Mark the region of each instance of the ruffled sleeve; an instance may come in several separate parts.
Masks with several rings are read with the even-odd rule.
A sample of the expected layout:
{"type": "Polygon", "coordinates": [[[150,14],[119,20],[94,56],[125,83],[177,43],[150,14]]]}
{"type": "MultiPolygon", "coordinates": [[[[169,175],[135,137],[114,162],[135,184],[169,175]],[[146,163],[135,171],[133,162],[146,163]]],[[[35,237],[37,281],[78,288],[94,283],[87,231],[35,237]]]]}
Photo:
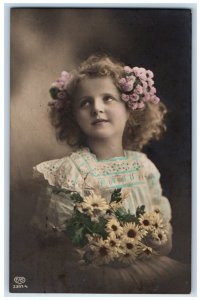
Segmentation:
{"type": "Polygon", "coordinates": [[[82,186],[84,181],[78,169],[69,156],[61,159],[57,159],[49,161],[43,162],[34,167],[34,177],[45,179],[41,181],[43,185],[37,199],[35,211],[33,217],[31,221],[31,225],[47,235],[48,237],[52,233],[56,236],[55,232],[62,232],[65,228],[66,220],[69,219],[73,212],[74,204],[71,198],[71,192],[76,191],[82,193],[82,186]]]}
{"type": "Polygon", "coordinates": [[[83,179],[78,169],[71,159],[71,156],[67,157],[64,157],[64,158],[47,161],[41,163],[37,165],[33,168],[35,177],[42,176],[48,182],[50,186],[53,186],[72,191],[77,191],[81,192],[82,189],[83,179]]]}

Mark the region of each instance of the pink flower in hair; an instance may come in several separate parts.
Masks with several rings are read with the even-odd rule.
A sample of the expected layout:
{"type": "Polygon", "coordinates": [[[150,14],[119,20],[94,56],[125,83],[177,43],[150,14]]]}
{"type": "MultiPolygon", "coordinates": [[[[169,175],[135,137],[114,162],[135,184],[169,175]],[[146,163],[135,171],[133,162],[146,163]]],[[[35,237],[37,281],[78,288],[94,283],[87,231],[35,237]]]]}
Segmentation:
{"type": "Polygon", "coordinates": [[[132,70],[129,66],[125,66],[124,69],[125,72],[129,74],[130,72],[131,74],[132,70]]]}
{"type": "Polygon", "coordinates": [[[150,86],[150,87],[154,85],[154,81],[153,80],[148,78],[147,81],[148,86],[150,86]]]}
{"type": "Polygon", "coordinates": [[[144,108],[145,104],[144,106],[144,102],[139,102],[138,105],[139,110],[140,109],[144,108]]]}
{"type": "Polygon", "coordinates": [[[60,89],[62,89],[64,86],[65,83],[60,77],[57,81],[57,87],[60,89]]]}
{"type": "MultiPolygon", "coordinates": [[[[71,78],[71,74],[65,71],[62,71],[60,77],[54,82],[53,82],[49,91],[52,98],[55,102],[54,103],[54,107],[58,109],[61,108],[61,103],[68,100],[68,97],[67,86],[71,78]]],[[[52,104],[49,105],[52,106],[52,104]]]]}
{"type": "Polygon", "coordinates": [[[121,78],[119,81],[120,85],[124,85],[126,83],[126,79],[125,78],[121,78]]]}
{"type": "Polygon", "coordinates": [[[138,107],[138,103],[136,102],[128,102],[128,107],[133,110],[136,110],[138,107]]]}
{"type": "Polygon", "coordinates": [[[152,77],[153,79],[154,75],[152,71],[151,70],[147,70],[146,73],[146,77],[151,79],[152,77]]]}
{"type": "Polygon", "coordinates": [[[147,79],[146,74],[146,70],[143,68],[139,68],[138,73],[140,75],[138,75],[141,79],[146,80],[147,79]]]}
{"type": "Polygon", "coordinates": [[[135,92],[138,94],[142,94],[143,92],[143,87],[142,86],[138,84],[135,89],[135,92]]]}
{"type": "Polygon", "coordinates": [[[130,101],[133,102],[137,102],[139,99],[139,95],[135,93],[133,93],[133,94],[129,96],[130,101]]]}
{"type": "Polygon", "coordinates": [[[65,90],[61,91],[59,91],[57,95],[57,99],[62,100],[66,98],[67,96],[67,94],[65,90]]]}
{"type": "Polygon", "coordinates": [[[156,93],[156,89],[153,85],[150,89],[149,93],[151,94],[149,95],[154,95],[156,93]]]}
{"type": "Polygon", "coordinates": [[[129,95],[123,94],[122,93],[121,98],[124,102],[128,102],[129,100],[129,95]]]}
{"type": "Polygon", "coordinates": [[[137,77],[140,75],[140,68],[139,67],[135,67],[132,69],[134,73],[137,77]]]}
{"type": "Polygon", "coordinates": [[[149,93],[145,93],[143,99],[144,102],[148,102],[150,99],[150,94],[149,93]]]}
{"type": "Polygon", "coordinates": [[[124,92],[129,92],[133,90],[133,81],[128,81],[126,82],[122,85],[122,87],[124,92]]]}
{"type": "Polygon", "coordinates": [[[151,97],[150,101],[155,104],[159,104],[158,103],[160,100],[160,98],[155,95],[151,97]]]}

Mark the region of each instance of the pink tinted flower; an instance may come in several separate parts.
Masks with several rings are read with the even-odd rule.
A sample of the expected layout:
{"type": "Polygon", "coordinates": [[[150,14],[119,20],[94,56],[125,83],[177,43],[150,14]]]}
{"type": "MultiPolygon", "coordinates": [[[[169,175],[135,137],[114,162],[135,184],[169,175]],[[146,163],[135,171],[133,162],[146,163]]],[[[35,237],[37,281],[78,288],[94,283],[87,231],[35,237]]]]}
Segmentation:
{"type": "Polygon", "coordinates": [[[132,70],[129,66],[125,66],[124,69],[125,72],[127,73],[131,73],[132,71],[132,70]]]}
{"type": "Polygon", "coordinates": [[[152,96],[150,100],[151,100],[152,103],[157,104],[159,103],[160,99],[160,98],[154,95],[155,96],[152,96]]]}
{"type": "Polygon", "coordinates": [[[141,85],[138,84],[135,89],[135,92],[138,94],[142,94],[143,93],[143,89],[141,85]]]}
{"type": "Polygon", "coordinates": [[[145,69],[141,67],[140,69],[139,67],[139,74],[142,75],[146,75],[146,70],[145,69]]]}
{"type": "Polygon", "coordinates": [[[126,83],[126,79],[125,78],[121,78],[119,81],[120,85],[122,85],[126,83]]]}
{"type": "Polygon", "coordinates": [[[145,106],[143,102],[139,102],[138,105],[139,110],[140,109],[145,107],[143,106],[145,106]]]}
{"type": "Polygon", "coordinates": [[[125,82],[122,86],[122,88],[124,92],[128,92],[132,91],[133,87],[133,82],[131,81],[127,81],[129,82],[125,82]]]}
{"type": "Polygon", "coordinates": [[[59,91],[57,95],[57,99],[62,100],[66,98],[67,94],[65,90],[61,91],[59,91]]]}
{"type": "Polygon", "coordinates": [[[139,95],[135,93],[133,93],[133,94],[129,96],[130,100],[133,102],[137,102],[139,99],[139,95]]]}
{"type": "Polygon", "coordinates": [[[138,108],[138,104],[136,103],[130,102],[129,100],[128,105],[128,107],[133,110],[136,110],[138,108]]]}
{"type": "Polygon", "coordinates": [[[141,81],[146,81],[147,79],[145,71],[144,73],[139,74],[139,77],[141,81]]]}
{"type": "Polygon", "coordinates": [[[62,87],[63,89],[64,85],[65,82],[59,78],[56,82],[57,82],[57,87],[61,89],[62,87]]]}
{"type": "Polygon", "coordinates": [[[148,86],[147,82],[143,80],[142,83],[143,87],[143,91],[147,91],[146,90],[148,86]]]}
{"type": "Polygon", "coordinates": [[[137,77],[140,75],[140,68],[139,67],[135,67],[132,69],[134,73],[137,77]]]}
{"type": "Polygon", "coordinates": [[[156,92],[156,88],[152,86],[150,89],[149,93],[151,94],[149,95],[154,95],[156,92]]]}
{"type": "Polygon", "coordinates": [[[129,95],[123,94],[122,93],[121,98],[122,100],[126,102],[130,101],[129,100],[129,95]]]}
{"type": "Polygon", "coordinates": [[[136,79],[136,77],[132,75],[128,76],[126,76],[126,81],[129,82],[133,82],[134,83],[136,79]]]}
{"type": "Polygon", "coordinates": [[[151,70],[147,70],[146,73],[146,77],[151,79],[152,77],[153,79],[154,75],[152,71],[151,70]]]}
{"type": "Polygon", "coordinates": [[[153,80],[148,78],[147,81],[147,83],[149,87],[153,86],[154,82],[153,80]]]}
{"type": "Polygon", "coordinates": [[[150,95],[147,93],[145,93],[143,99],[144,102],[148,102],[150,99],[150,95]]]}

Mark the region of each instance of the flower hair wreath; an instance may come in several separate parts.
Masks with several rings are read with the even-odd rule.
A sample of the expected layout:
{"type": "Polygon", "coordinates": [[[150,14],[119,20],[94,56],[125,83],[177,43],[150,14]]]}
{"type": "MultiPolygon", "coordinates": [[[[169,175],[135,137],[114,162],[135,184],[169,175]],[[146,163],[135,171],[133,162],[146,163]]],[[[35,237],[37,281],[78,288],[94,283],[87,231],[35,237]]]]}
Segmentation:
{"type": "MultiPolygon", "coordinates": [[[[132,111],[136,110],[143,109],[148,101],[152,102],[152,103],[156,104],[161,100],[156,95],[156,88],[154,87],[154,83],[153,79],[154,75],[152,71],[137,67],[133,67],[125,66],[124,69],[124,77],[120,78],[119,83],[121,91],[121,98],[127,105],[132,111]]],[[[60,77],[54,82],[53,82],[49,91],[53,101],[49,102],[49,105],[54,107],[59,110],[63,107],[65,101],[70,101],[67,87],[69,83],[73,76],[68,72],[62,70],[60,77]]]]}

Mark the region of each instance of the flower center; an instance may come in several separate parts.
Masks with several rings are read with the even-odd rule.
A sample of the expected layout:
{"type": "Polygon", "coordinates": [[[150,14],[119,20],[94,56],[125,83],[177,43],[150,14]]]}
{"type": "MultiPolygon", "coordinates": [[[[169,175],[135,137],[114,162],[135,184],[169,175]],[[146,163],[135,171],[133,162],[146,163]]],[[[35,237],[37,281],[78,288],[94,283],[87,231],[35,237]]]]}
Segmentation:
{"type": "Polygon", "coordinates": [[[162,238],[162,234],[158,234],[158,237],[161,241],[163,237],[162,238]]]}
{"type": "Polygon", "coordinates": [[[107,248],[105,246],[101,246],[103,247],[100,247],[99,252],[101,256],[107,256],[108,252],[107,248]]]}
{"type": "Polygon", "coordinates": [[[144,250],[144,253],[148,255],[152,253],[151,252],[148,248],[144,250]]]}
{"type": "Polygon", "coordinates": [[[149,226],[150,224],[149,220],[145,220],[147,219],[143,220],[144,227],[145,226],[149,226]]]}
{"type": "Polygon", "coordinates": [[[100,206],[96,203],[92,203],[92,206],[94,207],[98,207],[100,206]]]}
{"type": "Polygon", "coordinates": [[[113,248],[116,244],[115,241],[111,240],[113,241],[110,241],[110,244],[113,248]]]}
{"type": "Polygon", "coordinates": [[[127,236],[131,238],[135,238],[136,236],[136,232],[132,229],[131,229],[127,232],[127,236]]]}
{"type": "Polygon", "coordinates": [[[131,243],[127,243],[126,245],[127,249],[133,249],[133,244],[131,243]]]}
{"type": "Polygon", "coordinates": [[[113,231],[117,231],[117,229],[118,229],[116,225],[112,225],[111,227],[113,231]]]}

